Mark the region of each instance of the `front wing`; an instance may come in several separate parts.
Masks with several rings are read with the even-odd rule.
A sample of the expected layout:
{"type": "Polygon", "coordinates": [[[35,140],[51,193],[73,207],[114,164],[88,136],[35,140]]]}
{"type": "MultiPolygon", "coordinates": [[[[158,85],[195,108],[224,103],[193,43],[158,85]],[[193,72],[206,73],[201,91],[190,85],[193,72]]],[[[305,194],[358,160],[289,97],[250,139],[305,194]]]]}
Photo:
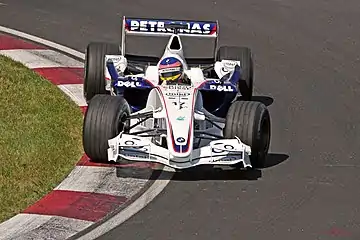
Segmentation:
{"type": "Polygon", "coordinates": [[[118,136],[108,141],[109,145],[108,152],[108,160],[117,162],[120,159],[124,159],[132,161],[153,162],[159,163],[176,169],[183,169],[207,164],[212,165],[232,165],[242,163],[245,168],[252,168],[249,156],[251,153],[250,147],[241,142],[240,139],[229,139],[213,140],[206,146],[193,150],[188,157],[181,158],[172,156],[167,149],[152,143],[149,138],[126,134],[119,134],[118,136]]]}

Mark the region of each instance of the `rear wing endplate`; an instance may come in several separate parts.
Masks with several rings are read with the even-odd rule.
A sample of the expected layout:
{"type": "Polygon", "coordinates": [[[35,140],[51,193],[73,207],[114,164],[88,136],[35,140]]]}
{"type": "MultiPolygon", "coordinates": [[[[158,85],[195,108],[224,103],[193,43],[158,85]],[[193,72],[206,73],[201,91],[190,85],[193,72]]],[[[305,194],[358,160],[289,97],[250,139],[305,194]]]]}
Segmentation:
{"type": "Polygon", "coordinates": [[[215,38],[215,50],[217,47],[219,27],[218,21],[205,21],[189,20],[167,19],[159,19],[139,18],[135,18],[123,16],[122,32],[121,47],[123,55],[125,55],[125,41],[126,35],[159,36],[170,36],[174,33],[174,29],[167,26],[179,25],[188,26],[177,29],[177,35],[183,36],[205,38],[215,38]]]}

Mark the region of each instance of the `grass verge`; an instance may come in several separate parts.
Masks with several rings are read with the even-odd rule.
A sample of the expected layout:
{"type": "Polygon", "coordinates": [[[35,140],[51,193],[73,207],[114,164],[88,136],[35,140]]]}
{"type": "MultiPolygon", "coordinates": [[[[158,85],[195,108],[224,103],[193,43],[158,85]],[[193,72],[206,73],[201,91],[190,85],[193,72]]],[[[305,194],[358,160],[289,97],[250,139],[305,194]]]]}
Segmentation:
{"type": "Polygon", "coordinates": [[[83,152],[81,139],[82,119],[81,109],[54,85],[23,65],[4,56],[0,55],[0,222],[10,218],[38,200],[60,183],[73,168],[83,152]]]}

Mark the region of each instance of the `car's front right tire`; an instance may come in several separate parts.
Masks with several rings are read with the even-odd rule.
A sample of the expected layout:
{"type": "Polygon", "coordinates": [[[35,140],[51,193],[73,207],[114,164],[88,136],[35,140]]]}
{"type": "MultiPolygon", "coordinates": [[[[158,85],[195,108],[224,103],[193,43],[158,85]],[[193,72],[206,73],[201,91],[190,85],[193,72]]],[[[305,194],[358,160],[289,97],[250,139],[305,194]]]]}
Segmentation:
{"type": "Polygon", "coordinates": [[[266,159],[269,148],[271,135],[271,125],[269,112],[265,105],[261,103],[253,101],[235,101],[231,105],[227,114],[225,126],[223,130],[224,136],[226,138],[235,138],[236,135],[242,142],[251,147],[251,151],[250,160],[253,167],[258,168],[262,168],[266,166],[266,159]]]}

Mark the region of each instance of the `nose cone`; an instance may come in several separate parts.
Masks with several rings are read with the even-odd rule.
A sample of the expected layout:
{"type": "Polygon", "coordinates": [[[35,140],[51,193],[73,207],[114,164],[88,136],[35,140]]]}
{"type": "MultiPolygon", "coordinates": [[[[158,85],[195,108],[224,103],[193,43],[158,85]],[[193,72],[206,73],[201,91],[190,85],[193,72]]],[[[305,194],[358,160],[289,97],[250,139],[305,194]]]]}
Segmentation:
{"type": "Polygon", "coordinates": [[[162,86],[162,93],[164,97],[164,102],[166,107],[168,124],[167,133],[167,141],[170,154],[176,157],[187,157],[191,154],[193,147],[193,109],[195,96],[193,87],[185,85],[170,85],[166,86],[162,86]]]}
{"type": "Polygon", "coordinates": [[[169,116],[170,120],[172,124],[171,128],[167,129],[170,134],[168,134],[168,144],[170,153],[175,157],[188,157],[192,150],[193,146],[192,135],[193,131],[192,116],[187,116],[179,114],[178,115],[169,116]]]}

